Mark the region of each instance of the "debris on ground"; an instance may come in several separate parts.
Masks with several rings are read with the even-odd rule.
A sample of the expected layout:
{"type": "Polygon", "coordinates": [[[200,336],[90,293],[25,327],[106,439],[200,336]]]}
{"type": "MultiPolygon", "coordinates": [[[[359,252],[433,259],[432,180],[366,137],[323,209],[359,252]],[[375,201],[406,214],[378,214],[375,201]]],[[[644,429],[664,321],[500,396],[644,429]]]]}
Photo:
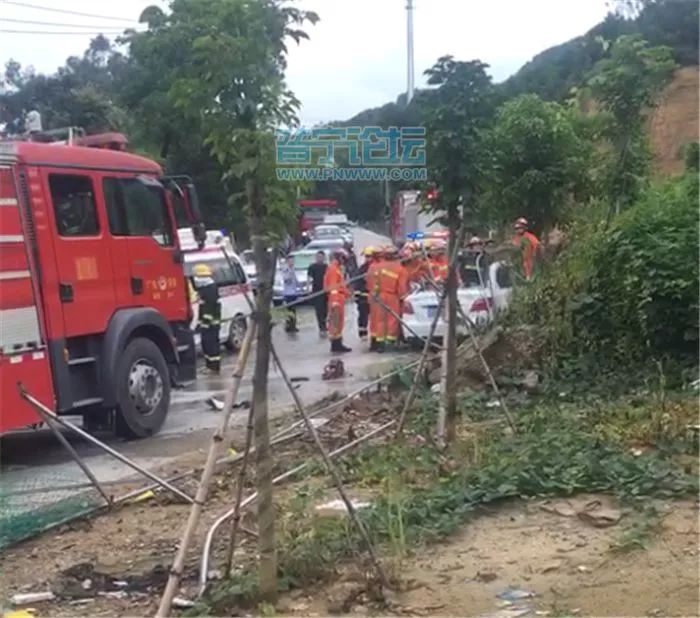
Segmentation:
{"type": "Polygon", "coordinates": [[[540,504],[540,509],[547,512],[559,515],[563,517],[572,517],[576,515],[576,511],[569,501],[558,501],[557,502],[551,503],[547,502],[540,504]]]}
{"type": "Polygon", "coordinates": [[[513,602],[518,601],[529,598],[533,598],[535,595],[535,593],[527,590],[509,587],[504,590],[496,595],[497,598],[503,601],[513,602]]]}
{"type": "Polygon", "coordinates": [[[193,607],[196,604],[192,601],[182,597],[175,597],[172,602],[172,607],[180,609],[184,609],[193,607]]]}
{"type": "Polygon", "coordinates": [[[56,598],[53,592],[49,590],[49,591],[18,593],[12,596],[10,600],[13,605],[18,606],[26,605],[54,600],[56,598]]]}
{"type": "Polygon", "coordinates": [[[323,369],[322,380],[328,380],[339,379],[345,376],[344,363],[339,359],[331,359],[323,369]]]}
{"type": "Polygon", "coordinates": [[[577,516],[584,522],[597,528],[603,528],[615,525],[619,522],[622,517],[622,512],[617,509],[605,506],[598,500],[588,503],[583,510],[577,511],[577,516]]]}
{"type": "Polygon", "coordinates": [[[604,503],[600,498],[592,501],[584,502],[573,500],[563,500],[552,502],[548,501],[540,504],[539,508],[546,512],[569,518],[575,516],[586,523],[597,528],[603,528],[615,525],[619,522],[623,514],[620,510],[609,504],[604,503]]]}
{"type": "Polygon", "coordinates": [[[224,402],[214,397],[211,397],[206,400],[206,403],[215,411],[222,411],[224,408],[224,402]]]}
{"type": "MultiPolygon", "coordinates": [[[[344,501],[340,499],[336,499],[323,504],[317,505],[315,509],[316,514],[322,517],[342,517],[347,516],[348,512],[347,507],[344,501]]],[[[357,510],[369,507],[370,503],[368,502],[351,500],[353,507],[357,510]]]]}

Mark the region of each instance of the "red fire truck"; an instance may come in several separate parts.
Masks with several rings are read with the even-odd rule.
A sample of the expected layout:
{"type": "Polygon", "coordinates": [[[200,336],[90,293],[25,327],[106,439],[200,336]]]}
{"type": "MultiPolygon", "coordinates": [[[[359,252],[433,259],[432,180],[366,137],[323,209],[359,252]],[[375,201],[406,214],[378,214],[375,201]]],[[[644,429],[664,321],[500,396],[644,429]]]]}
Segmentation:
{"type": "Polygon", "coordinates": [[[336,214],[340,212],[338,204],[336,200],[328,199],[317,199],[315,200],[299,200],[297,203],[300,209],[299,234],[308,233],[317,225],[323,223],[325,216],[331,214],[336,214]]]}
{"type": "Polygon", "coordinates": [[[123,135],[105,134],[59,144],[30,141],[0,141],[0,434],[40,422],[40,418],[19,394],[19,385],[58,414],[81,414],[88,428],[112,420],[115,431],[127,437],[145,437],[158,432],[168,414],[171,386],[195,379],[194,337],[189,327],[192,318],[177,231],[177,222],[189,221],[199,238],[203,231],[195,189],[188,177],[165,178],[160,167],[151,160],[125,152],[123,135]]]}

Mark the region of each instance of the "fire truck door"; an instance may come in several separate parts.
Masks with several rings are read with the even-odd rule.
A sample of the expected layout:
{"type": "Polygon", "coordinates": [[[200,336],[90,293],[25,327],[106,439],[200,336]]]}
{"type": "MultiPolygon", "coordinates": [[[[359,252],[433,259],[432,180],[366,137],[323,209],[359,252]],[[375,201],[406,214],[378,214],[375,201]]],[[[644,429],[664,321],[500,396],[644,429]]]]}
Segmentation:
{"type": "Polygon", "coordinates": [[[155,308],[169,321],[183,321],[187,319],[188,300],[181,255],[176,242],[175,228],[164,188],[157,180],[147,177],[125,177],[105,177],[103,181],[105,200],[112,233],[114,237],[113,250],[122,254],[122,258],[113,257],[117,270],[124,270],[124,247],[128,257],[128,272],[117,276],[117,295],[121,306],[149,306],[155,308]]]}
{"type": "Polygon", "coordinates": [[[45,178],[51,199],[55,230],[54,245],[59,287],[58,292],[61,305],[66,336],[70,337],[103,332],[114,310],[115,302],[112,263],[107,237],[107,222],[100,218],[94,182],[90,175],[60,170],[47,170],[45,178]]]}

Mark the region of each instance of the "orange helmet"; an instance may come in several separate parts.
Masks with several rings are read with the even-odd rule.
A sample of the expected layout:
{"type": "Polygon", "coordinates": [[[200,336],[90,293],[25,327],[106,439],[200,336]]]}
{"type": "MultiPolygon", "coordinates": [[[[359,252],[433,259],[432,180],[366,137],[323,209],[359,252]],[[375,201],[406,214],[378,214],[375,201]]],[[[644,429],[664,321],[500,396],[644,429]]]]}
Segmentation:
{"type": "Polygon", "coordinates": [[[382,253],[385,257],[390,258],[392,258],[398,256],[399,252],[399,250],[393,245],[387,245],[383,247],[382,248],[382,253]]]}
{"type": "Polygon", "coordinates": [[[409,243],[400,250],[399,255],[400,258],[405,261],[412,259],[416,256],[413,248],[409,243]]]}

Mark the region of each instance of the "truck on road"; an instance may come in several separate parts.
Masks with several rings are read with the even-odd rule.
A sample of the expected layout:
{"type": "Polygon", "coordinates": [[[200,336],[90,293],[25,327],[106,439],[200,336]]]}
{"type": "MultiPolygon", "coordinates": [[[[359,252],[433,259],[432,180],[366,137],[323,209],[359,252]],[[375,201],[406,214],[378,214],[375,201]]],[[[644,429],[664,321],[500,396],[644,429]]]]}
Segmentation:
{"type": "Polygon", "coordinates": [[[421,206],[421,191],[398,191],[391,202],[390,221],[391,239],[395,244],[399,245],[406,241],[410,234],[422,233],[427,236],[444,230],[444,226],[435,220],[437,215],[424,211],[421,206]]]}
{"type": "Polygon", "coordinates": [[[195,378],[195,354],[191,324],[192,316],[176,224],[187,220],[198,239],[204,232],[195,187],[187,177],[165,177],[158,163],[125,151],[126,138],[109,134],[59,143],[32,138],[0,142],[0,420],[0,434],[39,423],[41,419],[20,393],[20,386],[57,414],[81,414],[88,429],[108,423],[124,437],[141,438],[159,431],[168,413],[171,387],[195,378]]]}

